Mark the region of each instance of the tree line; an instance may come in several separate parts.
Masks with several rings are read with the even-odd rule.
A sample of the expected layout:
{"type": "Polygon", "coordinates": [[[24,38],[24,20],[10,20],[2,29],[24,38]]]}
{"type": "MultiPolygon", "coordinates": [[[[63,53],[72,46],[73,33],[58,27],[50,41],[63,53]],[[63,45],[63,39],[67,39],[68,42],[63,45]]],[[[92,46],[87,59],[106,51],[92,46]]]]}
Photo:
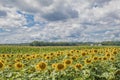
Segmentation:
{"type": "Polygon", "coordinates": [[[95,45],[99,45],[100,43],[100,46],[120,46],[120,41],[110,41],[96,42],[51,42],[37,41],[32,41],[34,42],[26,43],[12,44],[0,44],[0,46],[5,45],[10,45],[15,46],[13,45],[17,46],[15,45],[20,46],[90,46],[92,43],[93,47],[95,45]]]}
{"type": "Polygon", "coordinates": [[[88,45],[89,42],[84,42],[86,43],[80,42],[45,42],[41,41],[43,42],[39,41],[34,41],[32,42],[28,45],[33,46],[75,46],[84,45],[88,45]]]}
{"type": "Polygon", "coordinates": [[[99,45],[100,44],[102,46],[120,46],[120,41],[110,41],[96,42],[48,42],[38,41],[34,41],[28,44],[31,46],[90,46],[91,44],[95,45],[99,45]]]}

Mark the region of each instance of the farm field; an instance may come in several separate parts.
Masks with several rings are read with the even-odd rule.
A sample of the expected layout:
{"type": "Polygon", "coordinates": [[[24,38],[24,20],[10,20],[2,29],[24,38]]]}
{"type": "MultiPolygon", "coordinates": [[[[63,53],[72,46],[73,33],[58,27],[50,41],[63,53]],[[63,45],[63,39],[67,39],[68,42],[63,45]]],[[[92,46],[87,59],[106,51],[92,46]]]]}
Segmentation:
{"type": "Polygon", "coordinates": [[[101,47],[103,46],[98,47],[82,46],[58,46],[50,47],[52,46],[43,47],[39,47],[19,46],[0,46],[0,80],[120,80],[120,47],[118,47],[114,46],[114,47],[109,46],[101,47]]]}

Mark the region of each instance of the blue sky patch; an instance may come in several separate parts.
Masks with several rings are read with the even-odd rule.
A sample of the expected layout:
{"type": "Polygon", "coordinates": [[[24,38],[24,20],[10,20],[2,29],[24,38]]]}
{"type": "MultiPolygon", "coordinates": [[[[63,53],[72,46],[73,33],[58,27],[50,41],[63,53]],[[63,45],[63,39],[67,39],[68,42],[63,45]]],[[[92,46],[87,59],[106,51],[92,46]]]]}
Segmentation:
{"type": "Polygon", "coordinates": [[[17,11],[18,14],[24,15],[25,19],[26,17],[27,24],[23,26],[31,27],[35,25],[36,23],[34,20],[34,15],[30,14],[25,14],[20,11],[17,11]]]}
{"type": "Polygon", "coordinates": [[[5,31],[1,28],[0,29],[0,33],[3,32],[5,31]]]}
{"type": "Polygon", "coordinates": [[[27,24],[23,26],[32,27],[36,24],[37,24],[43,27],[48,23],[44,22],[36,21],[34,19],[34,15],[30,14],[25,14],[20,11],[17,11],[18,14],[24,15],[25,18],[27,22],[27,24]]]}

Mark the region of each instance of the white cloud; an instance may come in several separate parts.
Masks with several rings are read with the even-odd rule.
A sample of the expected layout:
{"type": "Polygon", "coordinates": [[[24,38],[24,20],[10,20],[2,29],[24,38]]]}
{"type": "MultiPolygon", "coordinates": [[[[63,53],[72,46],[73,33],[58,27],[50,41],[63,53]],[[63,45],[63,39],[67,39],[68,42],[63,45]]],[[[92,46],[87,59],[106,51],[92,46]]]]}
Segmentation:
{"type": "Polygon", "coordinates": [[[119,32],[120,26],[120,0],[43,0],[23,0],[25,1],[17,0],[0,0],[0,39],[0,43],[4,43],[25,42],[29,42],[34,40],[51,41],[95,41],[114,40],[120,40],[120,36],[119,32]],[[36,24],[30,27],[24,25],[28,24],[27,23],[25,16],[22,14],[17,13],[17,11],[19,11],[25,14],[30,14],[34,16],[35,23],[36,24]]]}
{"type": "Polygon", "coordinates": [[[16,8],[13,8],[5,7],[1,5],[0,6],[0,14],[2,12],[2,14],[5,16],[1,17],[0,18],[0,28],[4,28],[8,27],[6,28],[15,27],[19,27],[26,23],[25,19],[22,15],[18,14],[17,15],[16,8]],[[1,11],[5,11],[3,12],[1,11]],[[4,13],[5,14],[3,14],[3,13],[4,13]]]}

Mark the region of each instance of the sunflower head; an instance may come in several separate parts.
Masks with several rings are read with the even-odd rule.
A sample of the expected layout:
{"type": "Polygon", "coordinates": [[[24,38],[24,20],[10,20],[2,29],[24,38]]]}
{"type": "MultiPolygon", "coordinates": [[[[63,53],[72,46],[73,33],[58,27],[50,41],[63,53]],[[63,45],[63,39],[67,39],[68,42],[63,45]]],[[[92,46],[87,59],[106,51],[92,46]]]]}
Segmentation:
{"type": "Polygon", "coordinates": [[[73,55],[71,53],[67,53],[68,58],[69,57],[73,55]]]}
{"type": "Polygon", "coordinates": [[[94,61],[97,61],[98,59],[97,55],[96,57],[95,55],[93,58],[94,61]]]}
{"type": "Polygon", "coordinates": [[[45,59],[50,60],[51,58],[50,54],[49,56],[48,54],[46,57],[45,55],[45,59]]]}
{"type": "Polygon", "coordinates": [[[11,68],[14,66],[11,64],[9,64],[8,67],[11,68]]]}
{"type": "Polygon", "coordinates": [[[70,53],[74,53],[75,50],[71,50],[70,53]]]}
{"type": "Polygon", "coordinates": [[[82,64],[78,63],[76,64],[75,64],[74,68],[77,70],[81,70],[82,68],[82,64]]]}
{"type": "Polygon", "coordinates": [[[103,60],[107,60],[108,59],[105,55],[102,59],[103,60]]]}
{"type": "Polygon", "coordinates": [[[9,58],[10,58],[10,54],[5,55],[9,58]]]}
{"type": "Polygon", "coordinates": [[[47,54],[43,54],[43,57],[47,56],[47,54]]]}
{"type": "Polygon", "coordinates": [[[18,70],[23,68],[24,66],[24,64],[20,62],[16,62],[18,63],[15,63],[15,69],[17,69],[18,70]]]}
{"type": "Polygon", "coordinates": [[[47,63],[43,62],[39,62],[36,66],[36,70],[45,70],[47,67],[47,63]]]}
{"type": "Polygon", "coordinates": [[[55,55],[53,54],[55,53],[50,53],[51,56],[55,55]]]}
{"type": "Polygon", "coordinates": [[[93,61],[91,59],[85,59],[85,64],[89,64],[93,61]]]}
{"type": "Polygon", "coordinates": [[[76,60],[78,58],[75,56],[71,56],[72,61],[73,60],[76,60]]]}
{"type": "Polygon", "coordinates": [[[63,61],[65,65],[69,65],[72,64],[72,59],[67,59],[63,61]]]}
{"type": "Polygon", "coordinates": [[[97,58],[101,61],[102,59],[102,57],[97,58]]]}
{"type": "Polygon", "coordinates": [[[13,61],[18,62],[20,62],[20,60],[21,59],[17,58],[13,61]]]}
{"type": "Polygon", "coordinates": [[[115,57],[110,57],[111,62],[112,61],[115,61],[115,57]]]}
{"type": "Polygon", "coordinates": [[[62,54],[58,53],[57,52],[56,56],[60,56],[62,54]]]}
{"type": "Polygon", "coordinates": [[[94,52],[97,53],[99,51],[96,49],[94,49],[94,52]]]}
{"type": "Polygon", "coordinates": [[[61,71],[65,69],[66,67],[66,65],[61,63],[57,63],[55,67],[55,68],[57,71],[61,71]]]}
{"type": "Polygon", "coordinates": [[[79,53],[79,50],[76,50],[77,53],[79,53]]]}
{"type": "Polygon", "coordinates": [[[29,60],[27,61],[31,60],[31,58],[29,55],[27,58],[26,56],[26,60],[29,60]]]}
{"type": "Polygon", "coordinates": [[[52,68],[55,68],[56,67],[56,63],[53,63],[52,66],[52,68]]]}
{"type": "Polygon", "coordinates": [[[117,51],[113,51],[113,54],[116,55],[117,53],[117,51]]]}
{"type": "Polygon", "coordinates": [[[82,56],[86,56],[86,53],[84,52],[82,52],[82,56]]]}
{"type": "Polygon", "coordinates": [[[2,54],[2,57],[5,58],[7,56],[4,54],[2,54]]]}
{"type": "Polygon", "coordinates": [[[34,59],[36,58],[36,55],[32,55],[31,58],[34,59]]]}
{"type": "Polygon", "coordinates": [[[105,53],[107,54],[104,56],[109,57],[112,55],[110,53],[105,53]]]}

